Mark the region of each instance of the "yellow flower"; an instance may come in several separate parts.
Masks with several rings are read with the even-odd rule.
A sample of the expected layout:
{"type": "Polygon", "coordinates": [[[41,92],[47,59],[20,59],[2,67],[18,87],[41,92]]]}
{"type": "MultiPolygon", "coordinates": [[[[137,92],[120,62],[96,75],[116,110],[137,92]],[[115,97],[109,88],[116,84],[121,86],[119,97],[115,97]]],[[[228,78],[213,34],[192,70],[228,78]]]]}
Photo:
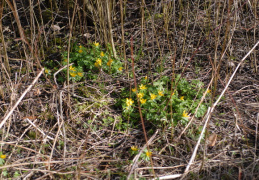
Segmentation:
{"type": "Polygon", "coordinates": [[[132,92],[136,92],[136,88],[132,88],[132,92]]]}
{"type": "Polygon", "coordinates": [[[81,49],[82,47],[80,44],[79,48],[81,49]]]}
{"type": "Polygon", "coordinates": [[[180,100],[184,100],[184,96],[182,96],[181,95],[180,100]]]}
{"type": "Polygon", "coordinates": [[[111,64],[113,61],[111,58],[107,63],[108,66],[111,66],[111,64]]]}
{"type": "Polygon", "coordinates": [[[50,73],[50,70],[49,69],[45,69],[45,73],[48,74],[50,73]]]}
{"type": "Polygon", "coordinates": [[[67,63],[67,59],[66,58],[63,62],[65,65],[67,63]]]}
{"type": "Polygon", "coordinates": [[[97,47],[100,45],[98,44],[100,43],[96,42],[93,44],[97,47]]]}
{"type": "Polygon", "coordinates": [[[147,76],[143,77],[145,78],[146,81],[148,77],[147,76]]]}
{"type": "Polygon", "coordinates": [[[94,65],[97,67],[101,66],[102,64],[102,60],[99,58],[98,58],[95,63],[94,65]]]}
{"type": "Polygon", "coordinates": [[[101,51],[100,56],[103,57],[104,55],[103,51],[102,53],[101,51]]]}
{"type": "Polygon", "coordinates": [[[159,89],[158,93],[160,96],[164,96],[163,91],[160,91],[159,89]]]}
{"type": "Polygon", "coordinates": [[[82,53],[84,51],[81,49],[77,52],[82,53]]]}
{"type": "Polygon", "coordinates": [[[70,72],[71,77],[75,77],[77,74],[72,72],[70,72]]]}
{"type": "Polygon", "coordinates": [[[189,118],[189,117],[185,110],[184,111],[182,115],[182,117],[184,117],[189,118]]]}
{"type": "Polygon", "coordinates": [[[138,151],[138,147],[136,146],[131,146],[131,150],[134,151],[138,151]]]}
{"type": "Polygon", "coordinates": [[[137,97],[141,99],[144,95],[144,94],[140,92],[140,93],[137,94],[137,97]]]}
{"type": "Polygon", "coordinates": [[[144,85],[142,84],[139,86],[140,90],[144,90],[148,88],[144,85]]]}
{"type": "Polygon", "coordinates": [[[118,70],[121,71],[122,71],[123,67],[119,67],[118,70]]]}
{"type": "Polygon", "coordinates": [[[211,93],[211,90],[209,89],[208,88],[207,93],[211,93]]]}
{"type": "Polygon", "coordinates": [[[134,102],[131,98],[126,98],[126,104],[128,107],[132,105],[134,102]]]}
{"type": "Polygon", "coordinates": [[[150,158],[152,156],[152,152],[148,151],[146,151],[146,156],[150,158]]]}
{"type": "Polygon", "coordinates": [[[5,159],[6,157],[7,156],[2,154],[0,157],[1,159],[5,159]]]}
{"type": "Polygon", "coordinates": [[[76,71],[75,67],[71,66],[69,68],[70,71],[76,71]]]}
{"type": "Polygon", "coordinates": [[[146,99],[140,99],[141,104],[145,104],[146,103],[146,99]]]}
{"type": "Polygon", "coordinates": [[[81,77],[83,76],[83,73],[82,72],[78,72],[77,75],[81,77]]]}
{"type": "Polygon", "coordinates": [[[151,99],[152,100],[153,100],[158,96],[156,95],[151,93],[150,95],[151,99]]]}

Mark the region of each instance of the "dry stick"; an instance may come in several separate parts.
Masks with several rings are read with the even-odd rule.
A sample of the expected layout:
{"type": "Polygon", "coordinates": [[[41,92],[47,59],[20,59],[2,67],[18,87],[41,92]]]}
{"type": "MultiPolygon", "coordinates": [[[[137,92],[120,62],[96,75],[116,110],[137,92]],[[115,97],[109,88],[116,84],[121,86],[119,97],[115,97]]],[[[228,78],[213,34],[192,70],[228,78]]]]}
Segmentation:
{"type": "Polygon", "coordinates": [[[210,118],[212,113],[214,110],[214,109],[224,94],[227,89],[229,85],[236,73],[242,63],[247,57],[247,56],[251,54],[252,52],[256,47],[259,43],[259,40],[254,46],[243,58],[238,65],[233,73],[224,89],[215,103],[214,103],[211,108],[210,106],[207,112],[206,118],[207,118],[204,125],[203,129],[201,133],[198,141],[195,147],[194,151],[190,160],[187,166],[181,179],[182,179],[187,175],[190,168],[195,158],[198,148],[198,147],[200,144],[200,142],[207,126],[207,123],[210,118]]]}
{"type": "MultiPolygon", "coordinates": [[[[72,17],[72,21],[70,25],[70,18],[69,21],[70,29],[69,33],[68,48],[67,63],[67,84],[68,90],[66,91],[70,92],[69,85],[69,63],[70,49],[71,43],[72,33],[74,21],[74,19],[77,7],[77,0],[76,0],[74,6],[73,14],[72,17]]],[[[70,99],[70,93],[68,93],[68,100],[69,116],[71,113],[71,108],[70,104],[71,106],[70,99]]],[[[69,14],[69,9],[68,12],[69,14]]]]}
{"type": "Polygon", "coordinates": [[[257,119],[256,126],[256,130],[255,143],[255,153],[257,150],[257,140],[258,136],[257,138],[258,132],[258,123],[259,117],[259,113],[257,113],[257,119]]]}
{"type": "Polygon", "coordinates": [[[1,129],[3,125],[4,125],[7,120],[11,115],[15,109],[19,104],[24,97],[30,90],[32,87],[37,81],[43,72],[44,71],[44,67],[37,76],[32,83],[24,92],[16,103],[7,115],[2,121],[0,124],[0,129],[1,129]]]}
{"type": "Polygon", "coordinates": [[[107,13],[108,24],[110,39],[112,47],[113,54],[115,59],[117,59],[117,56],[115,47],[113,37],[112,27],[111,16],[111,11],[109,6],[109,2],[108,0],[106,1],[107,13]]]}
{"type": "Polygon", "coordinates": [[[124,28],[124,19],[123,8],[123,4],[122,0],[120,0],[120,8],[121,24],[121,33],[122,39],[123,51],[124,63],[125,61],[124,67],[126,71],[127,76],[128,74],[128,69],[127,64],[126,51],[125,44],[124,31],[125,33],[124,28]]]}
{"type": "MultiPolygon", "coordinates": [[[[53,140],[55,139],[45,134],[44,131],[39,128],[28,118],[24,119],[26,120],[34,127],[45,137],[51,140],[53,140]]],[[[46,141],[46,139],[42,140],[45,141],[46,141]]]]}
{"type": "MultiPolygon", "coordinates": [[[[148,146],[148,141],[146,133],[145,126],[142,113],[139,100],[137,97],[137,99],[139,112],[142,126],[143,132],[145,139],[146,145],[149,152],[150,152],[149,145],[148,146]]],[[[136,95],[138,92],[136,78],[135,74],[134,65],[133,49],[133,37],[131,37],[131,51],[132,67],[132,71],[134,79],[134,83],[136,91],[136,95]]],[[[153,166],[152,157],[151,155],[150,160],[152,168],[153,166]]],[[[153,168],[152,169],[152,170],[155,177],[155,173],[153,168]]],[[[127,178],[128,180],[130,176],[130,173],[127,178]]]]}

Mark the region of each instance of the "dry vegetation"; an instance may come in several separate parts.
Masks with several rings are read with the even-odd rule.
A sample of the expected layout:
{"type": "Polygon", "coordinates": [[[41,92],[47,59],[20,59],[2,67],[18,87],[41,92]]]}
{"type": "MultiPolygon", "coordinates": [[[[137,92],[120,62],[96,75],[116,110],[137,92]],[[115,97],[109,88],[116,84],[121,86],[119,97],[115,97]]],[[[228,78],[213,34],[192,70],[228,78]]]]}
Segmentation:
{"type": "MultiPolygon", "coordinates": [[[[23,0],[15,1],[0,1],[1,60],[0,73],[0,132],[1,136],[0,145],[0,179],[151,179],[155,177],[173,179],[259,179],[259,157],[258,132],[259,110],[258,42],[259,38],[258,23],[259,1],[253,0],[197,1],[139,0],[63,0],[23,0]],[[121,103],[125,97],[121,93],[129,91],[147,75],[150,83],[165,77],[169,77],[169,87],[178,73],[189,81],[200,80],[204,84],[203,89],[210,89],[211,93],[205,100],[209,105],[207,114],[200,118],[194,118],[194,113],[190,114],[189,123],[170,124],[169,119],[165,119],[166,123],[161,125],[138,116],[133,123],[123,115],[121,103]],[[81,81],[68,80],[70,70],[58,71],[68,66],[63,64],[64,52],[68,50],[68,60],[72,53],[75,43],[89,49],[94,42],[99,42],[101,47],[123,63],[123,72],[113,75],[101,70],[94,79],[90,79],[86,71],[81,81]],[[152,155],[143,153],[152,151],[152,155]],[[131,73],[134,68],[135,76],[131,73]]],[[[170,93],[174,93],[172,87],[170,93]]]]}

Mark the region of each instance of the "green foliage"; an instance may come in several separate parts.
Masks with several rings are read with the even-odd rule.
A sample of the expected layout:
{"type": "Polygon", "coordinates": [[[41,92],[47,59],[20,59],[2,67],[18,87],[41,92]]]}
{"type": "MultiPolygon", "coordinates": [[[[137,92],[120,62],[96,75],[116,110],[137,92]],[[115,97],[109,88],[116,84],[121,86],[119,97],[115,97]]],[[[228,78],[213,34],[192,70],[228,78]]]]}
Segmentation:
{"type": "MultiPolygon", "coordinates": [[[[203,83],[197,80],[193,80],[192,82],[188,82],[186,79],[182,78],[178,75],[171,86],[169,86],[170,82],[168,77],[163,77],[159,80],[152,83],[154,84],[149,83],[148,79],[146,78],[143,79],[137,89],[133,88],[130,93],[130,91],[125,89],[122,93],[122,96],[127,99],[123,99],[120,103],[122,104],[124,117],[128,118],[129,117],[131,121],[139,121],[138,103],[136,102],[139,100],[142,112],[144,119],[150,121],[155,124],[159,126],[169,124],[174,126],[180,123],[184,125],[189,122],[189,115],[194,113],[200,102],[204,92],[203,83]],[[173,91],[170,90],[172,85],[173,91]]],[[[194,117],[198,118],[202,117],[205,113],[207,109],[207,104],[202,103],[194,117]]]]}
{"type": "MultiPolygon", "coordinates": [[[[122,69],[122,63],[118,60],[114,58],[111,51],[109,47],[108,47],[106,52],[102,50],[102,49],[99,44],[100,43],[92,43],[94,44],[90,44],[88,48],[87,48],[83,46],[74,45],[72,49],[72,52],[70,52],[69,59],[69,63],[74,63],[73,65],[69,67],[70,80],[79,81],[83,78],[87,77],[91,79],[96,79],[99,72],[103,71],[106,73],[110,74],[121,73],[122,69]],[[87,72],[85,77],[84,75],[86,71],[87,72]]],[[[67,59],[68,55],[68,51],[63,53],[63,58],[62,65],[67,65],[68,60],[67,59]]]]}

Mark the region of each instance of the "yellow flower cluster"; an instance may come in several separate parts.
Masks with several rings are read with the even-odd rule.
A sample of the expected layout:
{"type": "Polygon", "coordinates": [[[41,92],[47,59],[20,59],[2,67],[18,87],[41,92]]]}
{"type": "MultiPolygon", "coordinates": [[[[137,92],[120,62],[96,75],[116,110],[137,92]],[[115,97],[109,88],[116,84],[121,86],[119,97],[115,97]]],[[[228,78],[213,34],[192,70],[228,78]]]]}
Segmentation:
{"type": "Polygon", "coordinates": [[[185,109],[182,115],[182,117],[190,118],[189,117],[189,116],[186,112],[185,109]]]}
{"type": "Polygon", "coordinates": [[[150,151],[146,151],[146,156],[150,158],[152,156],[152,152],[150,151]]]}
{"type": "Polygon", "coordinates": [[[157,95],[150,93],[151,100],[154,100],[157,96],[157,95]]]}
{"type": "Polygon", "coordinates": [[[81,44],[79,47],[79,51],[77,52],[82,53],[83,52],[81,44]]]}
{"type": "Polygon", "coordinates": [[[137,94],[137,97],[141,99],[142,97],[143,99],[144,94],[140,92],[140,93],[137,94]]]}
{"type": "Polygon", "coordinates": [[[164,96],[163,91],[158,90],[160,91],[158,91],[159,96],[164,96]]]}
{"type": "Polygon", "coordinates": [[[72,66],[69,67],[70,72],[71,73],[69,73],[71,77],[76,77],[77,75],[81,77],[83,77],[83,72],[77,72],[76,68],[72,66]]]}
{"type": "Polygon", "coordinates": [[[69,68],[70,72],[70,76],[73,77],[75,77],[77,75],[75,67],[71,66],[69,68]]]}
{"type": "Polygon", "coordinates": [[[111,58],[107,63],[108,66],[110,67],[113,61],[111,58]]]}
{"type": "Polygon", "coordinates": [[[134,151],[138,151],[138,147],[136,146],[131,146],[131,150],[134,151]]]}
{"type": "Polygon", "coordinates": [[[100,67],[102,64],[102,60],[99,58],[98,58],[95,63],[94,65],[97,67],[100,67]]]}
{"type": "Polygon", "coordinates": [[[126,104],[129,108],[134,102],[131,98],[126,98],[126,104]]]}
{"type": "Polygon", "coordinates": [[[145,104],[147,100],[145,99],[140,99],[140,103],[143,104],[145,104]]]}
{"type": "Polygon", "coordinates": [[[142,84],[139,86],[140,90],[144,90],[148,88],[144,85],[142,84]]]}
{"type": "Polygon", "coordinates": [[[100,43],[96,42],[93,44],[97,47],[100,45],[98,44],[100,43]]]}

